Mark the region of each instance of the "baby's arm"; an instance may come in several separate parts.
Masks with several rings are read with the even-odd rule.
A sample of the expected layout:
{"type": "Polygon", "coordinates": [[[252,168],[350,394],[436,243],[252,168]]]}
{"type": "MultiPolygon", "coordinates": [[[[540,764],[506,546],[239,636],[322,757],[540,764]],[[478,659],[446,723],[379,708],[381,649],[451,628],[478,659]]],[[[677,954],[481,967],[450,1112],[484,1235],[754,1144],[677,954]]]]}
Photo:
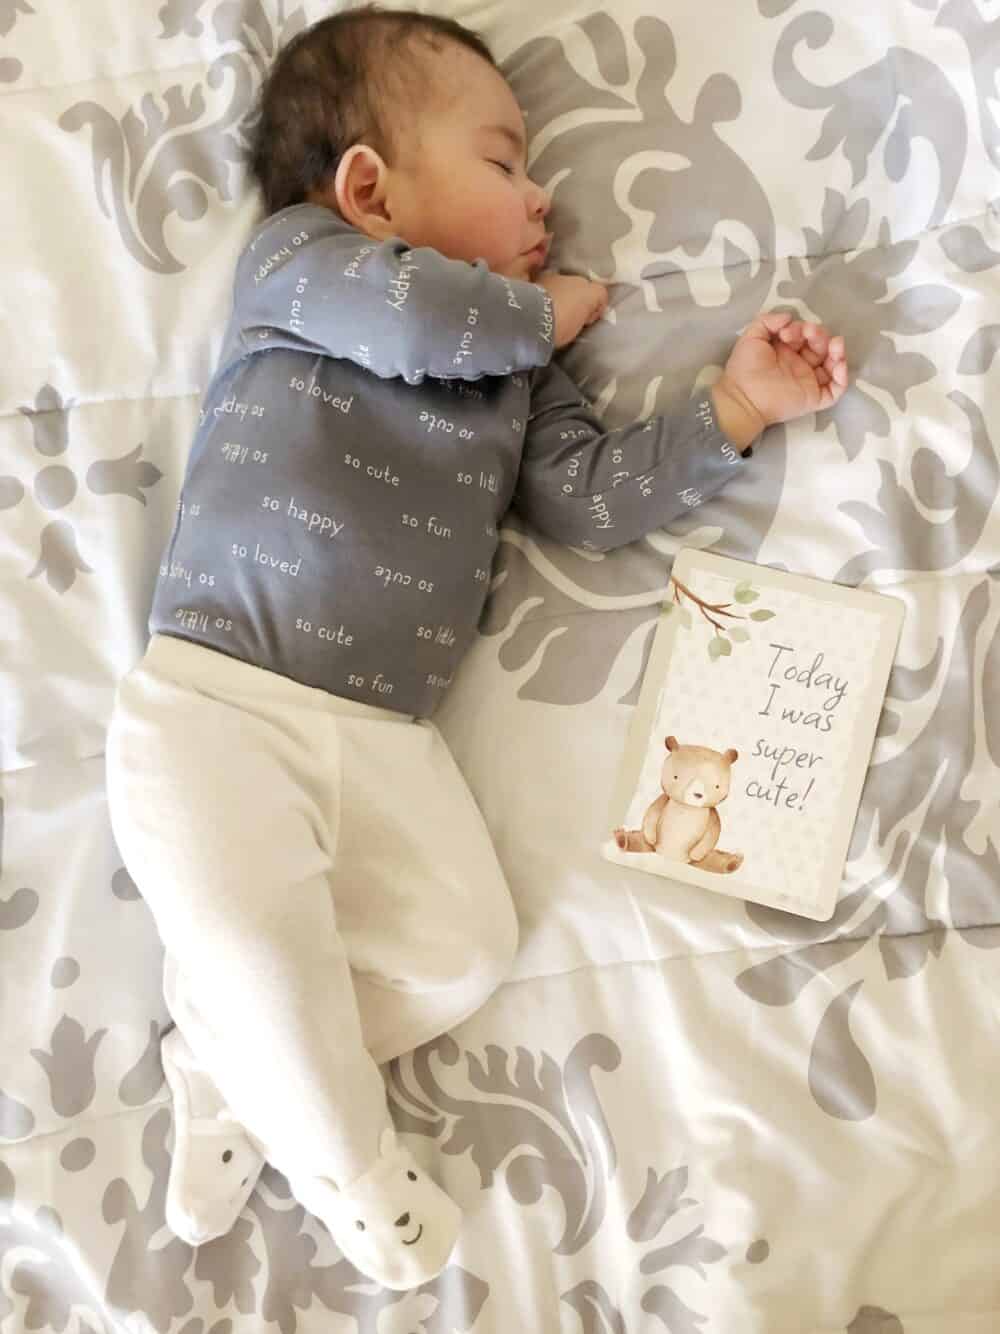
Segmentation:
{"type": "Polygon", "coordinates": [[[430,377],[470,379],[532,369],[548,364],[554,345],[553,301],[541,287],[492,274],[482,260],[473,264],[447,258],[432,248],[411,248],[399,238],[379,243],[350,227],[331,210],[318,206],[279,214],[265,223],[252,248],[245,251],[237,268],[234,312],[244,348],[249,352],[278,347],[290,347],[354,361],[384,378],[401,376],[411,383],[430,377]]]}
{"type": "Polygon", "coordinates": [[[529,522],[546,535],[564,543],[593,550],[608,550],[629,543],[694,508],[742,471],[749,449],[738,448],[721,432],[712,395],[708,390],[695,396],[677,415],[656,417],[608,432],[563,369],[554,363],[537,376],[513,506],[529,522]]]}

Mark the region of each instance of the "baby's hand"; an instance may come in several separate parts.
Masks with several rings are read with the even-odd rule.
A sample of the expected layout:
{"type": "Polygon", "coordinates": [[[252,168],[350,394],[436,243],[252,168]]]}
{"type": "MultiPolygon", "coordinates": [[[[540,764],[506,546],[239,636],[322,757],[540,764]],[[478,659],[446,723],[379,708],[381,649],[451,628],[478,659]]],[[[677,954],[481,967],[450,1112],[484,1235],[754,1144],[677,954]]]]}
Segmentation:
{"type": "Polygon", "coordinates": [[[547,291],[552,300],[555,323],[555,346],[558,350],[573,341],[585,327],[598,319],[607,307],[608,296],[607,290],[602,284],[577,276],[560,274],[554,271],[544,271],[535,281],[547,291]]]}
{"type": "Polygon", "coordinates": [[[773,312],[759,315],[736,341],[717,388],[737,391],[732,397],[746,399],[748,413],[755,412],[760,420],[758,429],[834,405],[847,389],[849,378],[843,338],[830,336],[823,326],[794,319],[791,314],[773,312]]]}

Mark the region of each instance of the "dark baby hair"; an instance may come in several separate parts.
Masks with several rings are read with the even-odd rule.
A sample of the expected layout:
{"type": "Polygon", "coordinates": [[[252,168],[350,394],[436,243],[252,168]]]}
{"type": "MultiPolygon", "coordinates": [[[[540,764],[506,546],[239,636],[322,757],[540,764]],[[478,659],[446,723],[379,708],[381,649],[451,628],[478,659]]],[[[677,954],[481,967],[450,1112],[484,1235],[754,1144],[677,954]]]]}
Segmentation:
{"type": "Polygon", "coordinates": [[[418,42],[438,52],[447,40],[462,44],[495,66],[491,52],[478,35],[452,19],[405,10],[385,11],[374,3],[323,19],[298,34],[280,51],[262,85],[252,128],[248,131],[250,168],[261,187],[268,215],[305,199],[307,192],[330,181],[345,150],[362,140],[389,162],[394,150],[393,117],[407,100],[412,107],[426,91],[425,75],[416,46],[418,42]]]}

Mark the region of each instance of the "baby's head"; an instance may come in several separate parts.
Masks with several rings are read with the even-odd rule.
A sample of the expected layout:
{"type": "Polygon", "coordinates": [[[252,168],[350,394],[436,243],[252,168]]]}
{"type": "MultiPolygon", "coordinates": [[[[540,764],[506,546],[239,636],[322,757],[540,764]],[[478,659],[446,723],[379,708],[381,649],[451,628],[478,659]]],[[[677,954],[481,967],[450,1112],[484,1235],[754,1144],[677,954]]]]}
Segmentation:
{"type": "Polygon", "coordinates": [[[384,11],[370,5],[324,19],[296,36],[279,54],[262,89],[251,160],[269,214],[301,201],[323,204],[375,240],[401,237],[412,247],[427,245],[454,259],[485,259],[492,270],[511,278],[533,278],[546,259],[548,196],[526,173],[526,135],[522,112],[482,39],[453,20],[406,11],[384,11]]]}

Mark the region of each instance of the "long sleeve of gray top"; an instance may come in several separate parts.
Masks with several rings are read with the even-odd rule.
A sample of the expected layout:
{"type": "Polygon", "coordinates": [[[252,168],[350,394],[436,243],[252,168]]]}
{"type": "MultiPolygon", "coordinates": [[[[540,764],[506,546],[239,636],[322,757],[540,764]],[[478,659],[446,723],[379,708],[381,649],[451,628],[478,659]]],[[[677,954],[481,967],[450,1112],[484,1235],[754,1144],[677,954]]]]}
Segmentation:
{"type": "Polygon", "coordinates": [[[330,210],[319,206],[298,206],[274,215],[239,260],[236,284],[237,318],[246,351],[285,347],[352,361],[382,378],[401,377],[413,385],[429,378],[470,380],[532,370],[547,364],[554,348],[554,317],[551,297],[538,285],[493,274],[482,259],[472,263],[451,259],[428,247],[411,248],[399,237],[377,243],[348,225],[330,210]]]}
{"type": "Polygon", "coordinates": [[[698,506],[741,472],[752,450],[739,450],[720,432],[710,392],[697,393],[677,415],[655,417],[608,431],[565,372],[554,363],[535,375],[521,466],[512,507],[544,535],[569,545],[603,552],[627,544],[698,506]]]}

